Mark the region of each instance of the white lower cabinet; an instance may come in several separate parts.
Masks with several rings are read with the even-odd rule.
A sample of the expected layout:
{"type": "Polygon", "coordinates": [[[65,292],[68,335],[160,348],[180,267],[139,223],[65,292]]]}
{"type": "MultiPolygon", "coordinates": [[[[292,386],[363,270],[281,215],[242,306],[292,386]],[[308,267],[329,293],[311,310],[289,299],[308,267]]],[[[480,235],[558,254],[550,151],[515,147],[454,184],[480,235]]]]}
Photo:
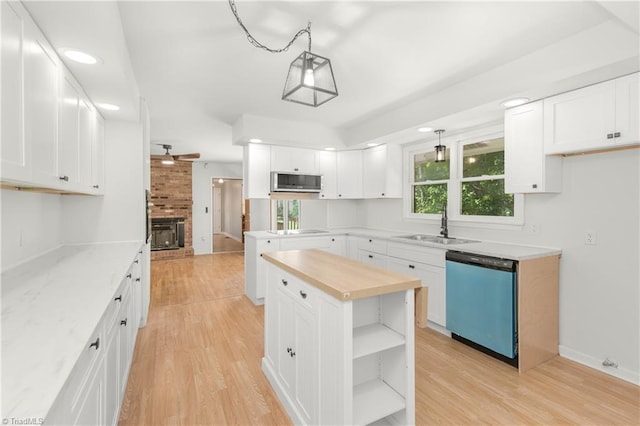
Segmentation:
{"type": "Polygon", "coordinates": [[[134,306],[133,276],[132,271],[136,268],[134,263],[130,269],[106,310],[75,366],[66,383],[45,419],[45,424],[60,425],[116,425],[125,390],[139,323],[131,320],[136,310],[134,306]]]}
{"type": "Polygon", "coordinates": [[[323,424],[332,425],[381,423],[379,424],[415,424],[415,408],[413,290],[403,291],[344,302],[336,299],[272,264],[267,263],[267,287],[265,303],[265,355],[263,359],[263,369],[294,424],[323,424]]]}

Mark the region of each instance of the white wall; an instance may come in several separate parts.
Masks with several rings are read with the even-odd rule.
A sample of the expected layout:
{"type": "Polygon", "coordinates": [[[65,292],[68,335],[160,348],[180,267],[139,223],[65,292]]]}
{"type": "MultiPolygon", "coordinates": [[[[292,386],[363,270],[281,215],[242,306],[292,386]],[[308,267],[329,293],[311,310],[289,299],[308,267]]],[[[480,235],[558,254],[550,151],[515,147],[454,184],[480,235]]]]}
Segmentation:
{"type": "Polygon", "coordinates": [[[1,241],[0,264],[3,271],[61,245],[62,241],[61,225],[63,196],[55,194],[43,194],[24,191],[0,190],[0,216],[1,220],[0,237],[1,241]]]}
{"type": "Polygon", "coordinates": [[[192,171],[193,223],[193,245],[195,255],[212,253],[212,243],[211,188],[211,178],[218,177],[236,179],[242,179],[242,163],[194,162],[192,171]]]}
{"type": "MultiPolygon", "coordinates": [[[[563,193],[527,195],[525,201],[525,226],[515,229],[499,229],[478,226],[469,227],[450,222],[449,227],[450,236],[561,248],[560,281],[560,353],[565,356],[602,370],[602,362],[606,357],[618,363],[618,369],[606,369],[610,373],[636,383],[640,383],[640,278],[639,270],[640,212],[640,149],[616,152],[563,158],[563,193]],[[586,231],[596,231],[597,245],[584,245],[586,231]],[[532,224],[538,227],[537,233],[532,232],[532,224]]],[[[357,216],[362,226],[395,230],[438,234],[439,221],[428,223],[402,220],[402,200],[371,200],[359,202],[357,216]]],[[[333,218],[340,214],[330,213],[333,218]]]]}
{"type": "Polygon", "coordinates": [[[105,195],[101,197],[92,197],[66,194],[63,205],[63,242],[68,243],[80,243],[102,241],[113,241],[144,240],[146,235],[144,187],[143,145],[142,127],[140,123],[119,121],[105,121],[105,195]]]}

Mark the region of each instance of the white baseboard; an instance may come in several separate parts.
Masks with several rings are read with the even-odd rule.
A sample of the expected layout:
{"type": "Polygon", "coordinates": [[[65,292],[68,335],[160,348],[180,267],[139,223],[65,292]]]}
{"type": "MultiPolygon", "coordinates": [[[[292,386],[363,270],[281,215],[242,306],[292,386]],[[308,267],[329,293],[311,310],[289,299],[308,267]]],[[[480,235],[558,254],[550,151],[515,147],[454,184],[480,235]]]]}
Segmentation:
{"type": "Polygon", "coordinates": [[[559,354],[563,357],[597,370],[607,374],[637,385],[640,385],[640,372],[635,372],[631,370],[623,368],[607,367],[602,366],[602,360],[596,358],[572,349],[562,345],[559,345],[559,354]]]}
{"type": "Polygon", "coordinates": [[[220,232],[220,234],[224,235],[238,242],[242,243],[242,239],[235,236],[226,232],[220,232]]]}
{"type": "Polygon", "coordinates": [[[432,329],[446,336],[451,337],[451,332],[444,327],[443,327],[428,320],[427,323],[427,327],[432,329]]]}

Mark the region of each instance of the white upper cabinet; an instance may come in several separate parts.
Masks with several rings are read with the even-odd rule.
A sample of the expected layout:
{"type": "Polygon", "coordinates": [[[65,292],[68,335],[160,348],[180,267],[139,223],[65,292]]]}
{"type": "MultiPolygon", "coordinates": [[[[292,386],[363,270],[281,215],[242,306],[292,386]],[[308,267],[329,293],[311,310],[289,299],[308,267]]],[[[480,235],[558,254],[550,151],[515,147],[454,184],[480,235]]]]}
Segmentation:
{"type": "Polygon", "coordinates": [[[582,152],[607,149],[639,143],[638,118],[638,81],[640,74],[634,74],[544,99],[544,138],[545,154],[558,154],[582,152]]]}
{"type": "Polygon", "coordinates": [[[295,148],[282,146],[272,146],[271,151],[271,171],[298,173],[305,173],[310,174],[317,173],[316,155],[318,151],[310,149],[295,148]]]}
{"type": "Polygon", "coordinates": [[[91,149],[93,144],[94,132],[94,125],[96,114],[95,110],[89,101],[86,97],[81,97],[79,104],[79,124],[78,128],[79,138],[79,176],[81,188],[85,191],[92,191],[92,158],[91,149]]]}
{"type": "Polygon", "coordinates": [[[402,198],[402,148],[398,145],[381,145],[364,150],[363,155],[363,192],[364,198],[402,198]]]}
{"type": "Polygon", "coordinates": [[[353,150],[351,151],[341,151],[337,152],[337,171],[336,175],[337,183],[337,195],[339,199],[353,199],[362,198],[363,194],[363,155],[361,150],[353,150]]]}
{"type": "Polygon", "coordinates": [[[243,190],[245,199],[263,198],[261,199],[269,198],[270,188],[270,171],[271,147],[267,145],[253,144],[249,144],[243,148],[243,190]]]}
{"type": "MultiPolygon", "coordinates": [[[[103,150],[96,150],[94,159],[93,151],[98,130],[96,123],[97,115],[95,109],[72,74],[66,69],[52,47],[20,3],[2,1],[2,113],[1,180],[10,184],[52,190],[94,194],[99,192],[93,186],[93,165],[103,161],[103,150]]],[[[101,170],[94,173],[104,174],[104,164],[101,170]]],[[[104,145],[104,134],[99,143],[104,145]]],[[[105,131],[102,124],[98,131],[105,131]]]]}
{"type": "Polygon", "coordinates": [[[93,142],[91,149],[91,172],[92,176],[91,183],[91,187],[96,194],[104,194],[104,146],[105,142],[104,129],[104,120],[97,112],[95,115],[93,142]]]}
{"type": "Polygon", "coordinates": [[[32,21],[25,21],[24,56],[24,72],[25,130],[26,144],[30,146],[31,156],[32,178],[35,184],[56,188],[64,177],[59,175],[58,170],[57,116],[58,106],[58,78],[60,67],[59,59],[44,37],[32,21]]]}
{"type": "Polygon", "coordinates": [[[318,196],[319,199],[335,199],[337,196],[336,173],[337,169],[337,159],[335,151],[319,151],[316,156],[318,169],[318,173],[322,175],[322,188],[320,193],[318,196]]]}
{"type": "Polygon", "coordinates": [[[543,117],[543,101],[539,101],[505,110],[505,193],[527,193],[560,192],[562,180],[562,158],[555,156],[545,156],[544,152],[543,117]]]}
{"type": "Polygon", "coordinates": [[[30,163],[28,159],[30,155],[30,148],[26,143],[24,135],[24,100],[23,93],[24,79],[23,57],[24,41],[24,28],[25,22],[21,14],[13,7],[21,7],[20,4],[1,1],[1,12],[1,87],[2,93],[1,100],[0,153],[2,178],[9,178],[20,181],[28,181],[31,177],[30,163]]]}
{"type": "Polygon", "coordinates": [[[59,120],[58,129],[59,157],[58,155],[60,176],[66,176],[68,180],[62,181],[69,185],[77,187],[80,185],[79,160],[79,112],[80,90],[79,88],[69,73],[64,72],[60,81],[61,86],[60,88],[61,92],[58,115],[59,120]]]}

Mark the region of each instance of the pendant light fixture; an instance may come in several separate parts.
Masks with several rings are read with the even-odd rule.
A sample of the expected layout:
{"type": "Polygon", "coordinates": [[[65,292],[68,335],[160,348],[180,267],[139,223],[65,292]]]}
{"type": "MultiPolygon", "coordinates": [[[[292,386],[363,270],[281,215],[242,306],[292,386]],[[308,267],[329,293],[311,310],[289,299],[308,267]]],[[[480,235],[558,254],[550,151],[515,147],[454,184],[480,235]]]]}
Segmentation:
{"type": "Polygon", "coordinates": [[[297,38],[304,34],[308,35],[308,50],[301,53],[290,65],[281,99],[288,101],[310,106],[317,107],[332,99],[338,95],[330,59],[311,53],[311,38],[310,21],[306,27],[298,31],[292,39],[283,49],[272,49],[258,42],[249,32],[239,17],[234,0],[229,0],[230,7],[238,23],[245,33],[249,42],[254,46],[272,53],[278,53],[287,51],[297,38]]]}
{"type": "Polygon", "coordinates": [[[434,130],[434,132],[438,134],[438,145],[435,146],[435,162],[443,162],[445,161],[446,153],[446,146],[442,145],[441,142],[441,134],[445,132],[445,130],[443,129],[434,130]]]}

